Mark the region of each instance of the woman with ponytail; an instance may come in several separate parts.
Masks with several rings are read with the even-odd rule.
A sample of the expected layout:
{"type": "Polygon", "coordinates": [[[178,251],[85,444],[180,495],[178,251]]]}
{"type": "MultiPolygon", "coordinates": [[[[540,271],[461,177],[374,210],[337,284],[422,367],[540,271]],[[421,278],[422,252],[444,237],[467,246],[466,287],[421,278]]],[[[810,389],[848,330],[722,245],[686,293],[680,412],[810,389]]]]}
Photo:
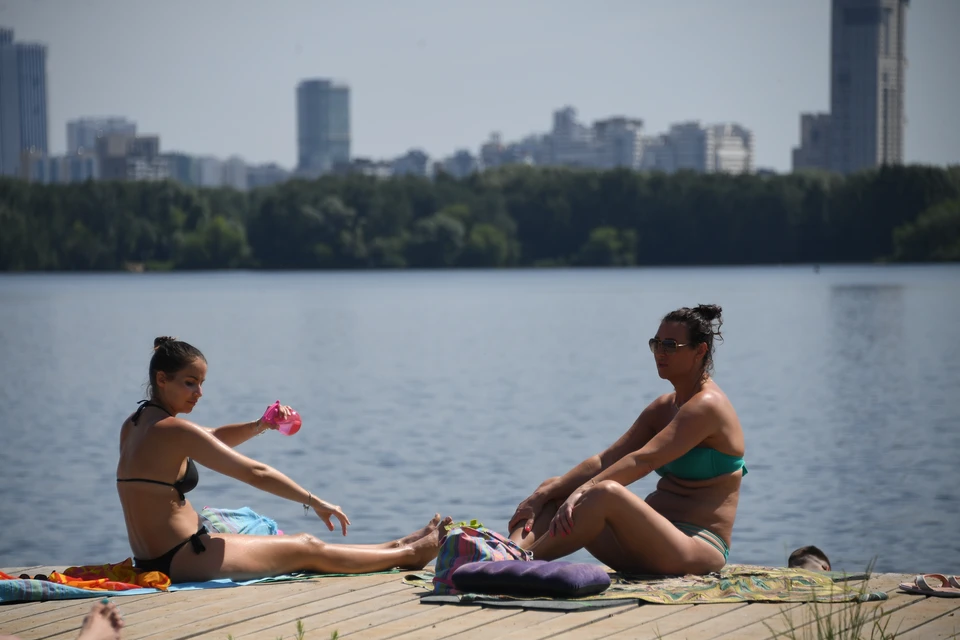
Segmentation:
{"type": "MultiPolygon", "coordinates": [[[[439,527],[449,522],[436,516],[424,528],[401,539],[374,545],[349,545],[326,543],[307,533],[283,536],[230,534],[208,531],[185,494],[197,486],[199,479],[198,464],[272,494],[302,504],[306,513],[312,510],[332,532],[335,517],[344,536],[350,521],[341,508],[320,498],[274,468],[239,453],[233,448],[275,426],[261,419],[213,428],[205,428],[179,416],[190,413],[201,398],[207,371],[207,360],[196,347],[171,337],[156,338],[149,368],[149,398],[124,421],[120,433],[120,456],[117,468],[117,488],[136,567],[149,571],[161,571],[174,582],[201,581],[223,578],[239,580],[267,577],[297,571],[325,573],[364,573],[395,568],[418,569],[437,556],[439,545],[439,527]]],[[[291,414],[290,407],[279,407],[283,419],[291,414]]]]}
{"type": "Polygon", "coordinates": [[[726,395],[712,378],[715,337],[720,339],[721,309],[718,305],[699,305],[693,308],[680,308],[665,315],[649,345],[660,377],[670,382],[674,390],[659,397],[646,407],[628,430],[606,450],[588,458],[563,475],[547,479],[519,505],[509,523],[512,539],[540,559],[557,559],[584,547],[607,566],[620,571],[665,575],[704,574],[722,569],[728,557],[742,476],[748,472],[744,464],[744,437],[736,412],[726,395]],[[642,500],[625,487],[654,472],[661,476],[655,491],[642,500]]]}

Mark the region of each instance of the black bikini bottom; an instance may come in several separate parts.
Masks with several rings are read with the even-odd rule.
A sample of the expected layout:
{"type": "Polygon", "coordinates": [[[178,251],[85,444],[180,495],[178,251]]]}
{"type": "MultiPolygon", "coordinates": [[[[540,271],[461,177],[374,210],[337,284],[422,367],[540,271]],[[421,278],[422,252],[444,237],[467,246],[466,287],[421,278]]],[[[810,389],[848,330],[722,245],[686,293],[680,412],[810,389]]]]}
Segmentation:
{"type": "Polygon", "coordinates": [[[153,559],[144,560],[134,557],[134,563],[135,567],[144,571],[158,571],[170,577],[170,570],[172,561],[177,552],[185,545],[189,542],[192,546],[194,553],[199,554],[206,550],[199,536],[209,533],[205,526],[201,525],[196,534],[180,543],[161,556],[153,559]]]}

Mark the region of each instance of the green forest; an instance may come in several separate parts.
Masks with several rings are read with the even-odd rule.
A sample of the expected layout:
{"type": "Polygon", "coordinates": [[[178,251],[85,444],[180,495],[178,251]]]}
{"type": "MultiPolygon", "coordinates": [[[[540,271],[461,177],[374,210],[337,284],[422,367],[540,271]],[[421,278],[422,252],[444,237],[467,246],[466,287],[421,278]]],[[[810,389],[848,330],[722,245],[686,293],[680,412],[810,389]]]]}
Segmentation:
{"type": "Polygon", "coordinates": [[[627,266],[960,261],[960,167],[893,166],[847,176],[813,173],[738,176],[682,172],[670,175],[623,170],[599,171],[514,166],[475,174],[460,181],[442,173],[431,180],[412,177],[327,176],[314,181],[296,180],[248,192],[190,188],[171,182],[90,182],[67,185],[40,185],[13,179],[0,179],[0,271],[68,270],[332,269],[475,268],[571,266],[627,266]]]}

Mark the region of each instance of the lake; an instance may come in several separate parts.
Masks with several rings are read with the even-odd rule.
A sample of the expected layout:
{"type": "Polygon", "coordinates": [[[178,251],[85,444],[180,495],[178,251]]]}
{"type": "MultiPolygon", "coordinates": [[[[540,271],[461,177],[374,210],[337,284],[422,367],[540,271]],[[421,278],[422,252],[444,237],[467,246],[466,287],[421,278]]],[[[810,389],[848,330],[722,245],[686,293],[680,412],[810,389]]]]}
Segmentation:
{"type": "MultiPolygon", "coordinates": [[[[145,274],[0,274],[0,467],[3,479],[0,567],[119,562],[130,555],[114,481],[120,424],[144,395],[154,336],[174,335],[202,349],[210,364],[203,398],[190,418],[206,426],[256,419],[277,398],[301,411],[305,425],[293,438],[271,433],[242,444],[239,451],[280,469],[310,491],[343,507],[354,523],[345,542],[378,542],[419,527],[436,511],[503,531],[516,505],[547,476],[559,474],[613,442],[651,400],[671,388],[659,378],[646,344],[666,311],[713,302],[724,306],[723,343],[717,346],[715,379],[735,405],[746,433],[748,474],[744,480],[729,562],[785,565],[790,550],[811,543],[823,548],[837,569],[862,570],[874,559],[878,571],[960,573],[960,266],[875,266],[809,267],[363,272],[248,272],[145,274]]],[[[201,467],[200,485],[189,497],[195,507],[248,507],[276,519],[285,532],[308,531],[328,541],[343,541],[296,505],[201,467]]],[[[655,475],[630,486],[641,497],[654,488],[655,475]]]]}

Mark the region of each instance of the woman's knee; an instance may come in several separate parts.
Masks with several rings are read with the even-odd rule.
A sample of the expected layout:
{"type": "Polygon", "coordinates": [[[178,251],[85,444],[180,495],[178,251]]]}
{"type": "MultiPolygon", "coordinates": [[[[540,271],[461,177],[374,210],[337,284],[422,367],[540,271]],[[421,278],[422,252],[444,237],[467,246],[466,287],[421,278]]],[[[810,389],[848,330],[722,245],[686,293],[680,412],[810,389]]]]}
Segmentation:
{"type": "Polygon", "coordinates": [[[608,500],[620,498],[626,490],[622,485],[612,480],[604,480],[593,485],[585,491],[585,498],[591,500],[608,500]]]}
{"type": "Polygon", "coordinates": [[[304,547],[304,550],[309,553],[315,553],[324,549],[327,543],[317,538],[313,535],[308,533],[299,533],[292,536],[296,539],[297,543],[304,547]]]}

